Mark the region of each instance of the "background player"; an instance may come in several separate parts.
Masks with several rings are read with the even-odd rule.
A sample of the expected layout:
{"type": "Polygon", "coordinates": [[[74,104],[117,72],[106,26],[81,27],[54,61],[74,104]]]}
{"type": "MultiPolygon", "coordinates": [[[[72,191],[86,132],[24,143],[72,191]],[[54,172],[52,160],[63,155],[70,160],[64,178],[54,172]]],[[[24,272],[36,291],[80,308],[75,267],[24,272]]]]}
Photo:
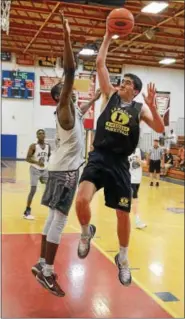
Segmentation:
{"type": "Polygon", "coordinates": [[[132,195],[132,209],[134,216],[135,220],[135,224],[136,228],[141,229],[145,228],[146,226],[146,224],[141,221],[140,216],[139,209],[138,194],[142,178],[142,166],[146,164],[146,161],[144,161],[144,154],[138,146],[133,153],[129,156],[130,168],[131,179],[132,195]]]}
{"type": "Polygon", "coordinates": [[[31,187],[30,192],[28,196],[26,208],[23,215],[23,218],[30,220],[34,219],[33,215],[31,215],[31,206],[33,198],[36,192],[37,186],[39,179],[42,184],[46,184],[48,177],[48,168],[47,170],[48,162],[49,158],[51,154],[51,149],[49,144],[45,142],[45,132],[43,129],[39,129],[36,133],[37,139],[37,143],[35,143],[31,144],[28,151],[26,161],[31,164],[30,167],[30,181],[31,187]]]}

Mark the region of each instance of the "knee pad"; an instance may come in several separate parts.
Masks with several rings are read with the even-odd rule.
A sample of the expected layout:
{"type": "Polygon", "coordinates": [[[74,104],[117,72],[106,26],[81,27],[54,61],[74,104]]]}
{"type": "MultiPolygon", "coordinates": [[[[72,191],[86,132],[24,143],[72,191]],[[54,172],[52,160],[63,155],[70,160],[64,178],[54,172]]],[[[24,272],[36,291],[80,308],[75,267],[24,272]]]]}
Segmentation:
{"type": "Polygon", "coordinates": [[[44,228],[42,233],[43,235],[47,235],[51,226],[54,216],[54,214],[55,210],[52,210],[50,207],[49,212],[49,213],[45,223],[44,228]]]}
{"type": "Polygon", "coordinates": [[[62,232],[66,224],[67,220],[67,216],[65,215],[61,212],[55,209],[54,216],[51,226],[47,235],[47,241],[55,244],[59,244],[61,239],[62,232]]]}

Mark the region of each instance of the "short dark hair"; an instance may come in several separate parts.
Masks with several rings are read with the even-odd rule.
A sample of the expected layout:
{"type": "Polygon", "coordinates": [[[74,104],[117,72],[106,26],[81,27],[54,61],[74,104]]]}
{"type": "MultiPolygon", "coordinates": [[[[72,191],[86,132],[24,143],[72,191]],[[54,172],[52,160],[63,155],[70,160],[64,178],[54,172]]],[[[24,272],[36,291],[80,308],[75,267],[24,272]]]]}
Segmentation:
{"type": "Polygon", "coordinates": [[[44,134],[45,132],[45,130],[43,129],[38,129],[36,132],[37,135],[41,130],[44,134]]]}
{"type": "Polygon", "coordinates": [[[134,89],[138,90],[139,92],[139,94],[142,89],[142,85],[143,86],[142,82],[140,78],[134,74],[130,73],[126,73],[125,75],[124,73],[124,77],[130,77],[132,80],[134,84],[134,89]]]}
{"type": "Polygon", "coordinates": [[[60,96],[61,91],[63,87],[63,84],[60,82],[58,83],[54,86],[52,87],[51,91],[51,95],[54,101],[57,102],[59,101],[55,98],[58,96],[60,96]]]}

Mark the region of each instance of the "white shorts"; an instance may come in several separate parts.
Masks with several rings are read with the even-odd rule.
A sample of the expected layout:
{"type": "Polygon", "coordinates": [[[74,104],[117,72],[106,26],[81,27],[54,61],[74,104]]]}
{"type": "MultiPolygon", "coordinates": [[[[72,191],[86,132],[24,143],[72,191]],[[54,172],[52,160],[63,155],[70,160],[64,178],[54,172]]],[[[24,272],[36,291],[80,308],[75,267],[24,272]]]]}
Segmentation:
{"type": "Polygon", "coordinates": [[[48,170],[40,170],[32,166],[30,166],[30,182],[31,186],[37,186],[39,180],[42,184],[46,184],[48,179],[48,170]]]}

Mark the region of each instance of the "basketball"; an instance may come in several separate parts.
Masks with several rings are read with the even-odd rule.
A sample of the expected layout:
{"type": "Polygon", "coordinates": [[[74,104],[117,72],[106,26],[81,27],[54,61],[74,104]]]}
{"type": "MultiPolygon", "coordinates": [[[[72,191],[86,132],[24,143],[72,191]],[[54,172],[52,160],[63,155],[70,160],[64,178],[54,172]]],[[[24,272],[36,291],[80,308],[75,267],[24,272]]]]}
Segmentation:
{"type": "Polygon", "coordinates": [[[110,33],[114,35],[116,34],[120,36],[123,35],[131,33],[133,29],[134,25],[134,18],[131,12],[128,10],[124,8],[119,8],[111,11],[107,18],[107,28],[109,32],[110,33]]]}

